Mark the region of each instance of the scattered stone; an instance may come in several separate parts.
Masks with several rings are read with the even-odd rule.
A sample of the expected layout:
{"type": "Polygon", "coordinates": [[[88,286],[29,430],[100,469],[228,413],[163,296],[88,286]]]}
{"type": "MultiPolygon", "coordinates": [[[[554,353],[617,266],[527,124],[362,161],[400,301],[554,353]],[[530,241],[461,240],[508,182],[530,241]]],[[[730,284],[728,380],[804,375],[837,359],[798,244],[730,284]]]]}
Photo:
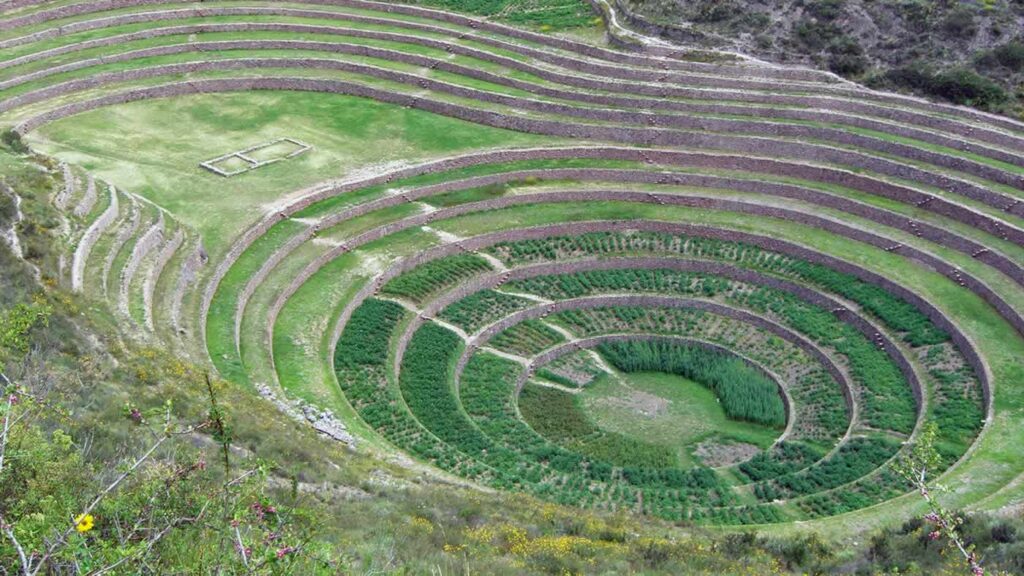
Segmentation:
{"type": "Polygon", "coordinates": [[[290,400],[280,398],[267,384],[257,384],[256,388],[261,397],[270,401],[280,410],[294,419],[305,422],[318,432],[336,441],[344,443],[351,449],[356,449],[356,440],[347,430],[346,426],[329,410],[321,409],[300,399],[290,400]]]}

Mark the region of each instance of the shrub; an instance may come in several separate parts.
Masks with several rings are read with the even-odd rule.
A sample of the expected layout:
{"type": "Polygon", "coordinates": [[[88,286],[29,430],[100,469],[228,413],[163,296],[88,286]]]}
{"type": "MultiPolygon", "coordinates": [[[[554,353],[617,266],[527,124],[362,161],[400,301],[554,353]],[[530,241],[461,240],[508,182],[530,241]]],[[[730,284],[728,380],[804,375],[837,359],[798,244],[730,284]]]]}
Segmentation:
{"type": "Polygon", "coordinates": [[[824,49],[836,38],[841,34],[840,29],[832,23],[815,21],[815,20],[804,19],[796,24],[793,29],[790,37],[790,41],[797,46],[811,52],[817,53],[824,49]]]}
{"type": "Polygon", "coordinates": [[[974,106],[990,109],[995,108],[1007,102],[1009,97],[1005,90],[995,82],[969,69],[960,68],[934,73],[919,64],[914,64],[887,71],[881,81],[873,84],[888,85],[892,87],[909,89],[930,96],[943,99],[958,104],[974,106]]]}
{"type": "Polygon", "coordinates": [[[979,65],[987,68],[993,68],[999,66],[1004,67],[1014,72],[1019,72],[1024,69],[1024,42],[1015,40],[999,46],[979,57],[978,62],[979,65]]]}
{"type": "Polygon", "coordinates": [[[1000,543],[1010,543],[1016,541],[1017,530],[1015,526],[1004,521],[992,526],[991,531],[991,537],[993,541],[1000,543]]]}
{"type": "Polygon", "coordinates": [[[974,14],[970,8],[964,7],[960,7],[949,12],[940,25],[941,30],[949,37],[964,40],[968,40],[974,37],[977,32],[977,26],[974,14]]]}
{"type": "Polygon", "coordinates": [[[16,153],[21,154],[29,153],[29,147],[24,142],[20,134],[13,130],[6,130],[0,136],[0,140],[6,146],[16,153]]]}
{"type": "Polygon", "coordinates": [[[455,256],[433,261],[419,266],[389,281],[383,288],[384,293],[408,298],[417,302],[423,302],[430,296],[451,287],[468,278],[481,273],[492,270],[492,266],[484,259],[472,254],[460,254],[455,256]]]}
{"type": "Polygon", "coordinates": [[[828,62],[831,71],[842,76],[848,77],[861,75],[867,70],[869,63],[861,46],[854,39],[844,36],[833,41],[829,48],[830,55],[828,62]]]}
{"type": "Polygon", "coordinates": [[[694,21],[705,23],[713,23],[725,21],[734,17],[742,9],[733,2],[729,1],[710,0],[712,1],[705,0],[697,4],[694,16],[694,21]]]}
{"type": "Polygon", "coordinates": [[[833,21],[841,16],[844,8],[844,0],[811,0],[804,5],[804,11],[808,14],[819,20],[829,22],[833,21]]]}

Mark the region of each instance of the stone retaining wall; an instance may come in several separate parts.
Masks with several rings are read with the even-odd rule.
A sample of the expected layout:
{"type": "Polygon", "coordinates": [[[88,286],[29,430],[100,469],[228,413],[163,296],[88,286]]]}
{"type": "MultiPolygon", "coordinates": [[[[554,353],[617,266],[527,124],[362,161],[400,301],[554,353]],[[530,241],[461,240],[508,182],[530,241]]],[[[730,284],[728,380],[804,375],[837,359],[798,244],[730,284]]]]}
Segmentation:
{"type": "Polygon", "coordinates": [[[134,196],[128,195],[130,206],[130,212],[127,220],[120,225],[118,232],[107,254],[102,273],[102,287],[105,295],[108,289],[110,276],[116,258],[121,249],[137,232],[141,224],[141,208],[134,196]]]}
{"type": "MultiPolygon", "coordinates": [[[[187,258],[183,261],[176,285],[171,297],[170,317],[173,328],[179,334],[186,333],[182,322],[181,311],[185,295],[189,287],[197,283],[199,274],[208,259],[202,245],[199,241],[195,248],[187,258]]],[[[205,330],[200,328],[199,332],[205,334],[205,330]]]]}
{"type": "Polygon", "coordinates": [[[139,267],[145,258],[164,241],[164,229],[165,225],[163,212],[159,212],[157,220],[137,241],[127,262],[121,272],[118,305],[120,311],[126,315],[130,315],[129,300],[131,283],[139,267]]]}
{"type": "MultiPolygon", "coordinates": [[[[392,266],[375,281],[363,288],[344,310],[332,334],[332,352],[343,327],[353,310],[387,281],[423,263],[466,250],[478,250],[499,242],[508,242],[564,235],[573,236],[591,232],[642,231],[694,236],[750,244],[767,250],[790,255],[835,269],[881,287],[912,304],[928,317],[937,327],[947,332],[981,384],[988,415],[991,414],[990,376],[975,348],[952,321],[933,305],[913,292],[881,276],[846,261],[782,240],[738,231],[702,226],[664,222],[627,220],[623,221],[589,221],[520,229],[477,236],[463,240],[458,245],[450,244],[424,251],[412,258],[405,259],[392,266]]],[[[794,284],[807,297],[815,297],[816,291],[794,284]]],[[[873,326],[865,321],[860,327],[873,333],[868,338],[875,340],[873,326]]],[[[903,356],[888,340],[889,344],[886,348],[887,353],[903,356]]],[[[905,358],[899,364],[902,370],[911,369],[905,358]]],[[[839,309],[837,313],[848,314],[839,309]]]]}
{"type": "Polygon", "coordinates": [[[476,110],[463,106],[370,88],[355,83],[334,81],[335,89],[323,84],[316,91],[339,92],[407,105],[467,120],[525,132],[652,145],[724,150],[768,156],[785,156],[811,162],[821,162],[858,167],[893,177],[922,182],[1018,215],[1024,215],[1024,202],[974,183],[857,151],[779,139],[784,138],[809,138],[829,140],[846,145],[863,147],[888,155],[900,156],[960,171],[1024,190],[1024,177],[975,161],[836,129],[768,122],[703,118],[636,111],[586,108],[488,92],[425,78],[412,74],[343,61],[325,59],[240,58],[164,65],[95,75],[26,93],[0,102],[0,112],[107,84],[164,76],[216,71],[273,68],[329,69],[368,75],[455,96],[548,115],[570,116],[597,122],[618,122],[625,126],[567,124],[560,120],[532,119],[496,112],[476,110]],[[756,136],[714,132],[753,132],[756,136]]]}
{"type": "MultiPolygon", "coordinates": [[[[550,314],[570,310],[625,306],[623,298],[632,298],[631,302],[640,302],[646,307],[695,308],[729,317],[761,328],[794,345],[822,365],[839,386],[849,412],[855,414],[856,410],[849,378],[818,346],[801,335],[777,323],[747,311],[705,301],[682,297],[661,295],[641,295],[643,300],[637,300],[632,296],[603,295],[562,300],[549,305],[541,305],[513,313],[486,327],[474,336],[458,361],[454,372],[457,384],[474,350],[486,345],[497,334],[526,320],[538,319],[550,314]],[[709,307],[704,304],[715,304],[709,307]]],[[[652,268],[661,267],[670,268],[674,264],[694,262],[672,259],[626,259],[579,261],[543,265],[517,269],[512,273],[521,278],[551,274],[566,274],[588,270],[609,269],[614,266],[638,268],[650,263],[652,268]],[[666,266],[659,266],[655,261],[661,261],[666,266]]],[[[482,279],[482,286],[488,283],[482,279]]]]}
{"type": "Polygon", "coordinates": [[[143,292],[144,310],[144,321],[146,326],[150,331],[154,330],[154,320],[153,299],[156,286],[164,270],[169,262],[183,243],[185,239],[184,229],[179,226],[172,238],[168,240],[160,250],[146,279],[143,292]]]}
{"type": "MultiPolygon", "coordinates": [[[[127,14],[97,20],[73,23],[58,29],[51,29],[26,37],[0,42],[0,48],[85,29],[95,29],[107,26],[193,17],[224,15],[271,14],[324,19],[336,19],[378,23],[428,32],[451,34],[451,30],[417,23],[327,12],[275,8],[206,8],[195,10],[172,10],[127,14]]],[[[870,108],[887,115],[908,113],[894,111],[890,104],[902,105],[914,109],[929,109],[948,116],[951,112],[969,116],[975,121],[999,125],[1000,129],[1018,131],[1024,129],[1021,125],[1008,119],[968,109],[932,103],[917,99],[862,90],[839,90],[836,95],[849,97],[852,107],[846,111],[861,113],[870,108]],[[871,100],[889,101],[889,106],[874,105],[871,100]]],[[[504,42],[465,33],[476,41],[491,44],[499,48],[520,52],[541,59],[551,56],[549,52],[538,50],[524,53],[522,45],[512,42],[504,42]]],[[[909,112],[921,122],[944,124],[950,123],[949,119],[909,112]]],[[[816,104],[829,110],[844,106],[831,96],[816,104]]],[[[580,59],[570,57],[560,61],[576,70],[584,64],[580,59]]],[[[835,93],[833,86],[808,84],[804,92],[816,88],[835,93]]],[[[665,78],[665,71],[658,71],[655,76],[644,77],[645,81],[660,82],[665,78]]],[[[451,18],[467,20],[460,16],[430,11],[432,15],[444,20],[451,18]]],[[[591,73],[615,76],[618,69],[605,67],[591,73]]],[[[499,26],[513,36],[532,33],[499,26]]],[[[965,126],[960,122],[960,129],[974,134],[979,126],[965,126]]],[[[570,42],[573,48],[586,51],[592,47],[570,42]]],[[[391,6],[378,4],[373,8],[391,12],[391,6]]],[[[534,35],[538,40],[550,42],[553,38],[541,35],[534,35]]],[[[343,0],[319,2],[309,0],[305,2],[335,4],[343,0]]],[[[640,73],[634,68],[627,68],[626,73],[633,75],[640,73]]],[[[607,54],[619,54],[608,50],[596,49],[607,54]]],[[[665,95],[661,87],[650,86],[665,95]]],[[[658,64],[664,66],[665,60],[659,60],[658,64]]],[[[694,82],[708,82],[706,78],[694,82]]]]}
{"type": "MultiPolygon", "coordinates": [[[[787,425],[784,433],[776,442],[783,440],[788,436],[794,425],[794,418],[792,400],[788,391],[777,376],[760,364],[743,355],[723,346],[711,342],[678,336],[654,334],[627,334],[608,334],[589,337],[557,346],[536,359],[520,376],[517,380],[515,388],[518,394],[538,368],[566,354],[581,350],[594,348],[602,344],[629,341],[660,341],[699,347],[740,359],[749,367],[775,383],[779,391],[779,395],[784,407],[787,425]]],[[[457,379],[455,383],[457,390],[460,384],[457,379]]]]}
{"type": "MultiPolygon", "coordinates": [[[[583,54],[589,57],[631,66],[661,67],[665,69],[693,71],[711,74],[736,73],[752,77],[761,77],[799,81],[833,81],[828,74],[811,70],[776,67],[748,66],[732,64],[692,62],[658,56],[624,53],[566,39],[560,37],[534,33],[517,28],[493,23],[486,20],[461,16],[433,10],[415,9],[411,13],[390,5],[379,3],[371,5],[329,1],[305,0],[303,4],[349,6],[379,11],[402,13],[474,28],[478,28],[501,35],[567,51],[583,54]]],[[[175,0],[122,0],[118,1],[94,2],[82,5],[71,5],[11,19],[0,23],[0,30],[9,29],[82,14],[135,6],[170,3],[175,0]]],[[[26,5],[32,4],[31,0],[8,0],[26,5]]]]}
{"type": "MultiPolygon", "coordinates": [[[[521,170],[446,182],[412,189],[400,196],[392,196],[369,202],[326,217],[320,224],[320,228],[329,228],[348,219],[402,203],[404,199],[417,200],[445,193],[533,178],[548,180],[565,180],[662,184],[722,189],[779,196],[819,205],[862,217],[953,249],[976,258],[1004,273],[1020,285],[1024,286],[1024,269],[1009,258],[974,241],[957,235],[943,228],[840,196],[794,185],[709,175],[620,169],[582,168],[521,170]]],[[[692,166],[688,155],[682,154],[669,160],[675,166],[692,166]]],[[[646,194],[653,199],[668,202],[671,192],[646,194]]],[[[700,162],[698,166],[712,168],[718,167],[700,162]]],[[[895,246],[895,242],[890,242],[887,247],[895,246]]],[[[288,250],[295,248],[289,243],[288,250]]],[[[670,162],[658,162],[663,165],[670,162]]],[[[908,201],[913,197],[904,197],[908,201]]]]}
{"type": "MultiPolygon", "coordinates": [[[[764,138],[677,132],[670,130],[570,124],[557,121],[523,118],[409,95],[393,93],[349,82],[300,78],[238,78],[177,83],[120,93],[60,107],[25,121],[18,129],[23,133],[54,120],[108,105],[152,98],[186,94],[268,89],[273,90],[298,90],[343,93],[403,105],[486,125],[526,132],[602,140],[622,141],[636,144],[667,145],[729,150],[771,157],[783,153],[805,160],[854,164],[883,174],[916,180],[929,185],[939,185],[952,192],[971,197],[1017,214],[1024,212],[1024,202],[1015,203],[1007,196],[968,182],[939,175],[884,159],[822,146],[797,143],[783,143],[764,138]]],[[[914,204],[934,204],[929,209],[962,221],[968,220],[979,228],[1024,246],[1024,231],[1000,221],[995,221],[959,204],[936,202],[934,196],[918,192],[906,194],[919,199],[914,204]]],[[[870,180],[878,192],[892,193],[894,188],[877,180],[870,180]]],[[[819,173],[823,168],[793,164],[806,174],[819,173]]],[[[855,183],[866,182],[851,173],[842,173],[855,183]]],[[[126,73],[129,77],[145,73],[137,70],[126,73]]],[[[647,155],[654,158],[658,154],[652,151],[647,155]]]]}
{"type": "Polygon", "coordinates": [[[86,190],[82,198],[75,208],[73,212],[76,217],[82,218],[88,215],[94,207],[97,200],[97,193],[96,182],[92,176],[88,174],[86,190]]]}
{"type": "MultiPolygon", "coordinates": [[[[241,41],[198,42],[149,48],[55,66],[0,82],[0,90],[52,75],[97,65],[165,55],[220,50],[310,50],[381,58],[444,71],[527,91],[540,95],[605,106],[616,106],[642,110],[665,109],[699,113],[736,114],[769,118],[786,117],[817,122],[837,121],[982,155],[1004,162],[1024,166],[1024,158],[1017,154],[937,133],[860,117],[821,111],[761,108],[684,102],[644,98],[630,98],[551,88],[421,55],[357,44],[286,40],[253,40],[241,41]]],[[[765,133],[794,138],[807,137],[830,140],[871,149],[883,144],[887,148],[883,151],[970,172],[1009,185],[1020,184],[1013,175],[980,163],[832,128],[740,120],[679,117],[647,114],[644,118],[630,122],[650,123],[654,117],[656,124],[690,129],[765,133]]],[[[524,71],[553,82],[573,84],[576,77],[551,71],[531,64],[446,42],[391,33],[353,29],[345,35],[399,42],[413,42],[497,63],[503,66],[524,71]]],[[[295,25],[259,25],[264,26],[298,28],[297,32],[316,32],[319,27],[295,25]]],[[[248,30],[250,26],[225,24],[209,27],[248,30]]],[[[203,25],[184,28],[208,28],[203,25]]]]}
{"type": "Polygon", "coordinates": [[[61,162],[60,166],[64,185],[54,198],[54,204],[58,209],[62,211],[66,210],[68,204],[74,194],[75,188],[75,176],[69,164],[61,162]]]}
{"type": "Polygon", "coordinates": [[[84,271],[89,256],[95,244],[99,238],[117,219],[119,212],[118,194],[114,188],[109,187],[110,203],[104,213],[91,224],[80,240],[73,255],[71,281],[73,292],[82,292],[84,284],[84,271]]]}

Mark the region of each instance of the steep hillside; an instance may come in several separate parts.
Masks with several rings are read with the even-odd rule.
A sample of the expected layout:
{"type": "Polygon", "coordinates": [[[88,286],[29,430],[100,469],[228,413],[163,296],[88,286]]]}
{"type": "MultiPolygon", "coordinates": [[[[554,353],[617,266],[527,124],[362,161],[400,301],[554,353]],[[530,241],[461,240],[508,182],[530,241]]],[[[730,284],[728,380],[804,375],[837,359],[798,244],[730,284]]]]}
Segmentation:
{"type": "Polygon", "coordinates": [[[952,2],[887,0],[883,1],[840,0],[759,0],[751,2],[708,0],[614,0],[630,24],[653,33],[707,47],[735,50],[777,62],[809,64],[876,87],[902,91],[1019,116],[1021,105],[1018,86],[1024,77],[1024,7],[1016,1],[952,2]]]}

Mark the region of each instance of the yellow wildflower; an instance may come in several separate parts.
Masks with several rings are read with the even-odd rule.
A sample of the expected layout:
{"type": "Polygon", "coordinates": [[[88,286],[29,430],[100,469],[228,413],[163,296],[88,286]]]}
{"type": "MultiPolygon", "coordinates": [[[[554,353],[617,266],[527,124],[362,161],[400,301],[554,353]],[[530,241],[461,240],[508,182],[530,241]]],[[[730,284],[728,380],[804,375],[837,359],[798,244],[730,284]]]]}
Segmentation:
{"type": "Polygon", "coordinates": [[[87,532],[93,528],[94,524],[94,517],[90,514],[83,514],[75,518],[75,528],[79,533],[83,533],[87,532]]]}
{"type": "Polygon", "coordinates": [[[463,544],[456,545],[450,544],[444,544],[443,551],[450,554],[457,553],[464,551],[467,547],[463,544]]]}
{"type": "Polygon", "coordinates": [[[413,527],[424,531],[429,534],[433,533],[434,529],[434,526],[430,520],[426,518],[417,516],[412,518],[410,522],[413,527]]]}

